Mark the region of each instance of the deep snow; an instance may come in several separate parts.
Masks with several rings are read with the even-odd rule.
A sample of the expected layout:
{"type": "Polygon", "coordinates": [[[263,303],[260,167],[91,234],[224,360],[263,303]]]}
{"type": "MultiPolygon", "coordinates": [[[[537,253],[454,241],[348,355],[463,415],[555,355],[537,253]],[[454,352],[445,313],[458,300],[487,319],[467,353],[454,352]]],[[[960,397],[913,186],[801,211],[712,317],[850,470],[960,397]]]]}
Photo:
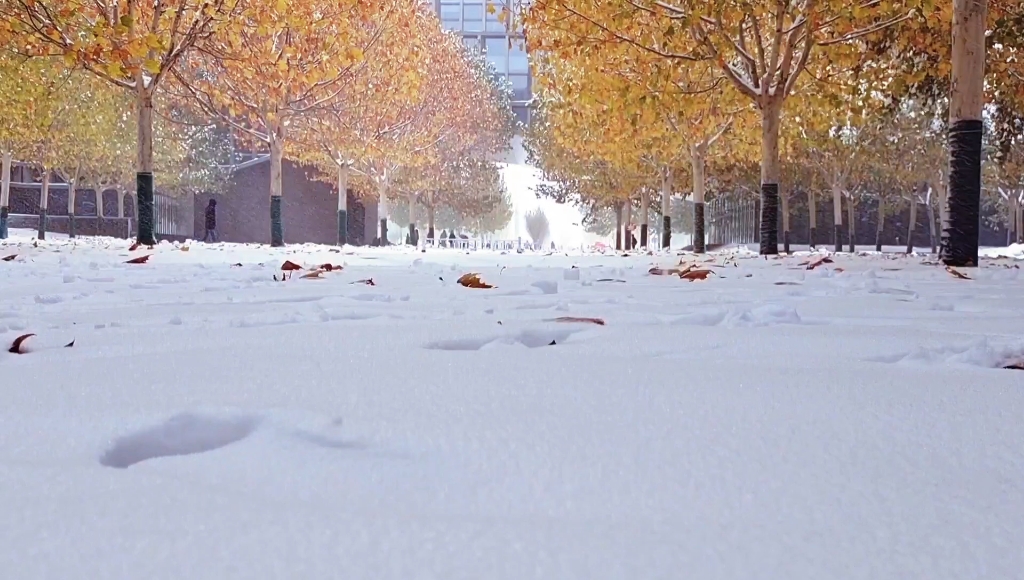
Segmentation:
{"type": "Polygon", "coordinates": [[[835,262],[807,271],[804,255],[767,261],[748,254],[714,255],[717,275],[695,283],[646,273],[651,266],[674,266],[679,255],[529,255],[296,246],[285,249],[224,244],[128,251],[126,242],[107,239],[32,241],[24,234],[0,245],[0,288],[0,529],[0,577],[128,579],[627,579],[1018,578],[1024,566],[1024,373],[997,368],[1024,355],[1024,281],[1013,259],[987,260],[964,281],[917,257],[837,256],[835,262]],[[273,280],[285,258],[303,265],[342,264],[322,279],[273,280]],[[495,289],[468,289],[454,283],[465,272],[479,272],[495,289]],[[16,336],[30,332],[27,355],[4,352],[16,336]],[[601,317],[607,325],[548,322],[560,316],[601,317]],[[152,253],[145,266],[123,262],[152,253]]]}

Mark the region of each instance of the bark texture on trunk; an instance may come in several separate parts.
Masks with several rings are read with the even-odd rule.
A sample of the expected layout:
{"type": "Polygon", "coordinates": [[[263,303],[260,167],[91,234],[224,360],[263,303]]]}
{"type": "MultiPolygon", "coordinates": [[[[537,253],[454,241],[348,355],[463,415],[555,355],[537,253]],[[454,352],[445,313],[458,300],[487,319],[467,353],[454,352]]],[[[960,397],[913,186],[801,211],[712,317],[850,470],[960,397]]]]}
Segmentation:
{"type": "Polygon", "coordinates": [[[633,250],[631,229],[632,221],[632,207],[631,200],[627,200],[625,204],[624,214],[624,227],[625,229],[623,234],[625,250],[633,250]]]}
{"type": "Polygon", "coordinates": [[[933,201],[929,198],[927,202],[926,211],[926,215],[928,220],[930,240],[930,250],[932,254],[936,254],[938,250],[938,240],[936,226],[936,220],[933,201]]]}
{"type": "Polygon", "coordinates": [[[138,222],[138,243],[146,245],[156,245],[154,200],[155,190],[153,170],[153,107],[152,90],[141,86],[137,91],[137,112],[138,134],[137,143],[138,151],[136,183],[138,222]]]}
{"type": "Polygon", "coordinates": [[[68,204],[69,226],[69,238],[76,238],[75,208],[76,186],[77,176],[69,181],[68,186],[68,204]]]}
{"type": "Polygon", "coordinates": [[[778,255],[778,247],[779,173],[779,135],[781,111],[781,101],[770,103],[762,109],[762,145],[761,180],[760,255],[778,255]]]}
{"type": "Polygon", "coordinates": [[[378,189],[378,196],[379,238],[378,245],[382,247],[389,245],[388,236],[388,222],[389,212],[386,186],[380,186],[378,189]]]}
{"type": "Polygon", "coordinates": [[[847,226],[847,234],[850,253],[856,253],[856,242],[855,244],[856,230],[854,201],[851,195],[848,199],[847,208],[848,225],[847,226]]]}
{"type": "Polygon", "coordinates": [[[706,253],[706,238],[705,203],[702,201],[693,203],[694,220],[693,249],[695,253],[706,253]]]}
{"type": "Polygon", "coordinates": [[[943,217],[940,259],[948,266],[965,267],[978,265],[982,173],[981,168],[983,127],[984,85],[986,41],[987,0],[953,0],[952,49],[952,69],[948,142],[949,156],[946,213],[943,217]]]}
{"type": "Polygon", "coordinates": [[[428,194],[428,199],[429,203],[428,208],[428,240],[434,240],[435,236],[435,208],[433,202],[433,194],[428,194]]]}
{"type": "Polygon", "coordinates": [[[282,208],[283,186],[283,160],[284,152],[283,131],[278,127],[272,129],[270,140],[270,184],[271,206],[271,247],[280,247],[284,245],[282,208]]]}
{"type": "Polygon", "coordinates": [[[4,152],[2,158],[2,166],[0,166],[0,171],[2,171],[2,176],[0,176],[0,239],[5,239],[8,237],[9,201],[10,183],[12,159],[12,152],[4,152]]]}
{"type": "Polygon", "coordinates": [[[706,184],[704,148],[695,146],[691,148],[691,166],[694,209],[694,223],[693,248],[695,253],[704,253],[706,249],[706,231],[705,214],[706,184]]]}

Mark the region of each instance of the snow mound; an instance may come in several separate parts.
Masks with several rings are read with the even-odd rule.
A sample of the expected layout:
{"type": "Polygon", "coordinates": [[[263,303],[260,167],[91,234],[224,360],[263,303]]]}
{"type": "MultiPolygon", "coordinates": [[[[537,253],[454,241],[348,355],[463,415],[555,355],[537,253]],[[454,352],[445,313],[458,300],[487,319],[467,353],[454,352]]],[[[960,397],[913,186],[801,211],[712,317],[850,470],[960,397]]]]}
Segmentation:
{"type": "Polygon", "coordinates": [[[942,364],[962,367],[1001,368],[1024,360],[1024,341],[1010,344],[994,344],[986,337],[969,343],[960,345],[945,345],[933,347],[920,347],[910,352],[871,359],[876,361],[897,364],[928,365],[942,364]]]}
{"type": "Polygon", "coordinates": [[[1024,259],[1024,244],[1011,244],[1010,246],[1001,248],[986,248],[979,251],[979,256],[987,258],[1005,258],[1024,259]]]}
{"type": "Polygon", "coordinates": [[[535,328],[503,335],[443,340],[429,343],[424,347],[430,350],[465,351],[474,351],[501,346],[524,346],[528,348],[536,348],[560,344],[571,336],[582,331],[582,328],[535,328]]]}
{"type": "Polygon", "coordinates": [[[162,424],[116,439],[113,444],[100,458],[100,463],[104,466],[123,469],[147,460],[163,457],[198,454],[222,448],[242,440],[252,434],[261,421],[257,417],[245,415],[219,417],[203,414],[186,412],[175,415],[162,424]]]}
{"type": "Polygon", "coordinates": [[[742,328],[772,326],[783,324],[803,324],[804,322],[795,308],[776,304],[767,304],[762,306],[752,307],[736,307],[729,309],[719,309],[695,312],[672,318],[667,321],[671,325],[717,326],[733,328],[742,328]]]}

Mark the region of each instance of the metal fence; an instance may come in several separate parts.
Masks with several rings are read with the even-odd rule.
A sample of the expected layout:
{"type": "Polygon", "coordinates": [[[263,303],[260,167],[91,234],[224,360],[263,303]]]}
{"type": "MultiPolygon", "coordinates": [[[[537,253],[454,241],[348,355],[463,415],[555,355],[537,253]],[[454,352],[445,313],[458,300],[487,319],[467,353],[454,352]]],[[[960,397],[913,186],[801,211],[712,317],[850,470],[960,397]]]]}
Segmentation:
{"type": "Polygon", "coordinates": [[[706,234],[706,244],[749,244],[758,242],[759,222],[759,206],[758,201],[753,199],[741,200],[722,198],[707,203],[705,212],[706,234]]]}
{"type": "Polygon", "coordinates": [[[194,236],[194,200],[189,196],[170,196],[165,194],[155,193],[154,201],[155,234],[160,237],[179,239],[190,238],[194,236]]]}

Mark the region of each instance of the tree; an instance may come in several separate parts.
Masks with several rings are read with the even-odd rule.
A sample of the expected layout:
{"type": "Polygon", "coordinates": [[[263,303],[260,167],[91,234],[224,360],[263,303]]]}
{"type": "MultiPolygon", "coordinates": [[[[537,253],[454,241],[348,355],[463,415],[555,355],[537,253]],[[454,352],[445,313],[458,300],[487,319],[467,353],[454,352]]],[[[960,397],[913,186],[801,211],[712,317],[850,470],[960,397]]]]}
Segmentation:
{"type": "Polygon", "coordinates": [[[6,33],[12,36],[20,51],[31,56],[61,56],[69,66],[81,66],[101,78],[127,91],[134,97],[137,128],[137,207],[139,215],[139,243],[155,244],[153,205],[154,185],[153,129],[154,111],[153,101],[157,89],[188,53],[214,36],[221,26],[235,18],[239,0],[162,0],[155,2],[136,0],[96,0],[92,2],[73,0],[21,0],[0,3],[0,19],[7,23],[6,33]]]}
{"type": "Polygon", "coordinates": [[[624,7],[611,3],[597,3],[586,0],[536,0],[527,14],[532,49],[562,55],[603,43],[628,44],[672,62],[712,61],[733,87],[758,107],[761,120],[761,254],[778,253],[779,139],[783,107],[788,97],[804,88],[800,81],[804,70],[813,69],[815,78],[828,78],[841,70],[859,70],[867,41],[891,27],[922,16],[928,0],[892,0],[884,2],[791,2],[782,0],[677,0],[673,2],[633,0],[624,7]],[[558,32],[546,37],[537,29],[558,32]]]}
{"type": "Polygon", "coordinates": [[[281,199],[283,195],[282,160],[298,146],[289,132],[300,117],[324,112],[353,80],[367,61],[367,52],[379,49],[377,41],[392,17],[409,3],[403,0],[368,3],[355,0],[312,0],[308,2],[247,2],[224,31],[207,42],[201,50],[194,51],[175,73],[177,95],[180,102],[193,102],[206,114],[232,127],[241,134],[270,150],[270,237],[272,246],[282,246],[284,242],[281,199]]]}

